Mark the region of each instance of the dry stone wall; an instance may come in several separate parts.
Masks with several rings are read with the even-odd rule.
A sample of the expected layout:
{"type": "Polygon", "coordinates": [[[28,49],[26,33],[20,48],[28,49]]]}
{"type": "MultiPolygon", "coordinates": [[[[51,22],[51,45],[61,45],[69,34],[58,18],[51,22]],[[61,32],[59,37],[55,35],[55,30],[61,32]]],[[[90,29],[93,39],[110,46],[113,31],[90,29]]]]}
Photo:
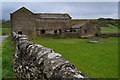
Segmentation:
{"type": "Polygon", "coordinates": [[[68,61],[64,58],[63,58],[61,54],[57,53],[56,53],[51,49],[44,47],[41,45],[36,44],[32,42],[30,42],[26,36],[27,35],[23,35],[17,34],[14,32],[12,34],[13,41],[16,45],[16,51],[14,55],[14,61],[13,59],[14,64],[13,68],[16,78],[21,78],[26,79],[26,78],[28,79],[29,78],[33,80],[35,79],[44,80],[64,80],[68,79],[73,80],[86,80],[86,78],[84,74],[83,74],[79,71],[77,71],[74,64],[68,61]]]}

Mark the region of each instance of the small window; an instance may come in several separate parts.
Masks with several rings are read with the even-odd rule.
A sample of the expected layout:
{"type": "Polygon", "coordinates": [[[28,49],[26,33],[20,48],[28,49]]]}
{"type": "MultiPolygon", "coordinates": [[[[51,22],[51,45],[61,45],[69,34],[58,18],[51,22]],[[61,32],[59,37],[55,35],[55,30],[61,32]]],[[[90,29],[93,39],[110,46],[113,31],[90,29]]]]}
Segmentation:
{"type": "Polygon", "coordinates": [[[57,34],[57,30],[54,30],[54,33],[57,34]]]}
{"type": "Polygon", "coordinates": [[[40,34],[41,32],[41,34],[45,34],[45,30],[41,30],[40,34]]]}
{"type": "Polygon", "coordinates": [[[17,33],[22,35],[22,31],[18,31],[17,33]]]}
{"type": "Polygon", "coordinates": [[[59,30],[59,34],[63,33],[62,32],[60,28],[59,30]]]}
{"type": "Polygon", "coordinates": [[[87,31],[88,30],[85,30],[85,34],[87,31]]]}
{"type": "Polygon", "coordinates": [[[76,30],[73,31],[76,32],[76,30]]]}
{"type": "Polygon", "coordinates": [[[70,30],[70,32],[73,32],[73,30],[70,30]]]}
{"type": "Polygon", "coordinates": [[[100,36],[98,35],[100,34],[95,34],[96,37],[100,36]]]}
{"type": "Polygon", "coordinates": [[[61,29],[59,29],[60,34],[61,33],[61,29]]]}
{"type": "Polygon", "coordinates": [[[64,31],[67,32],[67,30],[64,31]]]}

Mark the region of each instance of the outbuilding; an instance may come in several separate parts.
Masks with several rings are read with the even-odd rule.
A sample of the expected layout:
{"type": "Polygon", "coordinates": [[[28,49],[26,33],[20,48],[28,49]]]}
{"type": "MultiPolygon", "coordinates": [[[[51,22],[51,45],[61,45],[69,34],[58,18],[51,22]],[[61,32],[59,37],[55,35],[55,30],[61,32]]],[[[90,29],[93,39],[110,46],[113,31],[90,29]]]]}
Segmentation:
{"type": "Polygon", "coordinates": [[[100,27],[96,24],[89,21],[90,22],[80,22],[73,25],[71,29],[71,32],[79,33],[79,37],[82,38],[86,38],[95,37],[99,37],[101,35],[101,31],[100,27]]]}

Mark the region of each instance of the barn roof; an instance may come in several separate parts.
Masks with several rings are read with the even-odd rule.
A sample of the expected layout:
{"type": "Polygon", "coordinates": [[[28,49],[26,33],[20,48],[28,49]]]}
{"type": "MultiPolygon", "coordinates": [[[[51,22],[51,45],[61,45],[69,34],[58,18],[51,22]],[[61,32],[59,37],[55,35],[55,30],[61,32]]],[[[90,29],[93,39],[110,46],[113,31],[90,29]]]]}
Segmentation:
{"type": "Polygon", "coordinates": [[[22,10],[25,10],[33,14],[30,10],[24,7],[21,7],[21,8],[10,14],[13,14],[22,10]]]}
{"type": "Polygon", "coordinates": [[[44,18],[47,19],[45,18],[56,19],[70,19],[72,18],[68,15],[70,14],[64,13],[66,14],[56,13],[34,13],[32,12],[28,9],[24,7],[22,7],[16,11],[10,14],[12,14],[18,12],[22,10],[25,10],[35,15],[35,18],[38,19],[44,18]]]}
{"type": "Polygon", "coordinates": [[[79,22],[73,25],[72,28],[78,28],[82,27],[82,26],[87,24],[91,22],[86,21],[88,22],[79,22]]]}
{"type": "Polygon", "coordinates": [[[58,19],[70,19],[71,18],[68,14],[64,14],[52,13],[36,13],[34,14],[37,19],[41,18],[45,18],[58,19]]]}

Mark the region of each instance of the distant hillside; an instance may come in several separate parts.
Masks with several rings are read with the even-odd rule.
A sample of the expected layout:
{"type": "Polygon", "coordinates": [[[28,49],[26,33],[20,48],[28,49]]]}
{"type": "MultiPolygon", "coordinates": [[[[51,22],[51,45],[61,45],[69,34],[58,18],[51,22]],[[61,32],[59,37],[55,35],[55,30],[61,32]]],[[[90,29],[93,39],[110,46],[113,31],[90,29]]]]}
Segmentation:
{"type": "Polygon", "coordinates": [[[119,24],[120,26],[120,19],[115,19],[105,18],[107,19],[103,18],[100,18],[97,20],[92,21],[92,22],[97,24],[101,26],[102,27],[111,27],[108,25],[112,25],[117,27],[120,28],[119,24]]]}
{"type": "Polygon", "coordinates": [[[70,23],[72,24],[70,25],[74,25],[76,23],[86,21],[90,21],[97,24],[101,27],[111,27],[108,25],[112,25],[117,27],[120,28],[119,24],[120,26],[120,19],[116,19],[104,18],[100,18],[98,19],[72,19],[70,23]]]}
{"type": "Polygon", "coordinates": [[[89,20],[91,19],[73,19],[70,21],[71,25],[73,25],[79,22],[91,21],[89,20]]]}

